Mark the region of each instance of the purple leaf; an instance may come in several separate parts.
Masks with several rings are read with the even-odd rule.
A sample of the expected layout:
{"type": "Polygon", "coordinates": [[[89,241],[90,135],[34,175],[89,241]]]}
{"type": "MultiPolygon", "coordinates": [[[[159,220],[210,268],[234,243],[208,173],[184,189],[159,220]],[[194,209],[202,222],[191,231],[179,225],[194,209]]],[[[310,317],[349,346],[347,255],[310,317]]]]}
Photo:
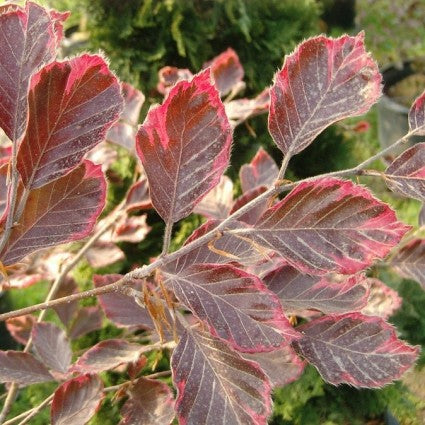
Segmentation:
{"type": "Polygon", "coordinates": [[[98,373],[107,370],[113,369],[121,364],[137,361],[140,355],[143,351],[143,346],[138,344],[133,344],[121,339],[110,339],[99,342],[88,350],[80,357],[72,368],[72,371],[77,372],[85,372],[98,373]]]}
{"type": "Polygon", "coordinates": [[[313,276],[300,273],[298,270],[287,264],[283,264],[270,272],[263,279],[265,285],[273,292],[277,294],[282,304],[284,311],[288,311],[295,312],[306,309],[315,309],[327,314],[332,313],[342,313],[354,311],[362,309],[368,301],[369,291],[367,286],[365,277],[361,275],[345,276],[341,282],[332,281],[331,276],[313,276]]]}
{"type": "Polygon", "coordinates": [[[7,182],[7,176],[9,167],[8,164],[5,164],[0,167],[0,218],[6,210],[8,193],[7,182]]]}
{"type": "Polygon", "coordinates": [[[60,39],[62,21],[66,19],[67,15],[50,13],[40,6],[32,2],[27,2],[25,8],[7,5],[0,10],[0,43],[2,47],[0,55],[0,126],[11,140],[19,141],[24,132],[27,124],[28,102],[27,98],[31,76],[35,73],[44,65],[54,59],[60,39]]]}
{"type": "Polygon", "coordinates": [[[32,315],[25,315],[6,320],[6,327],[8,331],[15,340],[19,343],[25,345],[30,337],[33,326],[36,322],[36,318],[32,315]]]}
{"type": "Polygon", "coordinates": [[[421,136],[425,135],[425,90],[414,102],[410,110],[408,115],[409,127],[410,132],[416,135],[421,136]]]}
{"type": "MultiPolygon", "coordinates": [[[[246,213],[238,217],[238,220],[246,223],[252,225],[254,225],[270,204],[270,199],[266,198],[254,207],[249,209],[246,213]]],[[[266,186],[259,186],[246,192],[239,197],[235,202],[229,214],[232,214],[263,193],[267,190],[266,186]]]]}
{"type": "MultiPolygon", "coordinates": [[[[206,243],[190,251],[173,262],[166,264],[166,270],[172,273],[178,273],[193,264],[214,263],[220,264],[234,262],[246,265],[251,264],[255,264],[262,258],[250,242],[227,233],[223,235],[219,234],[217,239],[211,243],[206,243]]],[[[186,241],[184,245],[186,245],[202,236],[216,227],[220,222],[217,220],[208,220],[207,222],[193,232],[193,233],[186,241]]],[[[229,222],[228,228],[240,228],[247,225],[236,221],[229,222]]]]}
{"type": "MultiPolygon", "coordinates": [[[[54,309],[56,312],[62,323],[66,326],[69,324],[74,317],[78,309],[78,301],[73,301],[54,307],[54,309]]],[[[61,298],[78,292],[78,287],[73,278],[68,276],[62,283],[57,292],[54,298],[61,298]]]]}
{"type": "Polygon", "coordinates": [[[253,239],[256,243],[276,251],[294,267],[305,273],[322,275],[333,271],[345,274],[353,274],[371,265],[376,258],[383,258],[410,228],[396,220],[395,213],[385,204],[373,197],[368,190],[351,182],[333,178],[321,178],[313,181],[301,183],[279,203],[268,209],[258,221],[256,227],[229,231],[234,234],[253,239]]]}
{"type": "Polygon", "coordinates": [[[126,82],[121,84],[124,100],[124,108],[118,122],[113,125],[109,130],[106,137],[108,141],[115,143],[127,149],[131,152],[135,152],[135,139],[139,115],[142,106],[145,100],[144,94],[126,82]]]}
{"type": "Polygon", "coordinates": [[[54,380],[46,367],[42,363],[29,353],[14,351],[0,351],[0,382],[14,382],[21,385],[26,385],[54,380]]]}
{"type": "Polygon", "coordinates": [[[209,192],[194,208],[193,212],[200,214],[209,219],[217,219],[219,220],[227,218],[233,202],[233,183],[228,176],[222,176],[218,185],[209,192]]]}
{"type": "Polygon", "coordinates": [[[66,174],[80,163],[87,152],[104,139],[107,130],[118,117],[123,105],[119,84],[115,76],[110,72],[104,59],[99,56],[91,56],[86,54],[64,62],[55,62],[45,67],[32,78],[29,99],[29,116],[28,129],[19,149],[17,166],[26,189],[39,188],[66,174]]]}
{"type": "Polygon", "coordinates": [[[91,375],[87,374],[72,379],[62,384],[55,392],[51,407],[51,421],[52,425],[83,425],[87,423],[96,412],[103,398],[103,383],[97,375],[91,375]]]}
{"type": "Polygon", "coordinates": [[[381,318],[366,316],[359,313],[352,313],[340,316],[324,316],[298,328],[303,333],[303,337],[293,343],[297,351],[316,367],[323,378],[328,382],[335,385],[346,383],[358,387],[376,388],[381,387],[400,377],[405,370],[412,366],[418,355],[418,348],[411,347],[397,339],[395,330],[381,318]]]}
{"type": "Polygon", "coordinates": [[[232,347],[240,351],[251,352],[270,351],[279,347],[298,336],[284,315],[276,296],[265,288],[260,279],[230,265],[204,264],[188,267],[178,274],[163,272],[165,283],[172,288],[177,298],[201,320],[206,323],[212,335],[222,338],[229,342],[232,347]]]}
{"type": "Polygon", "coordinates": [[[92,306],[90,307],[84,307],[77,311],[77,315],[72,324],[69,331],[69,336],[72,340],[77,339],[82,336],[95,330],[101,329],[103,324],[102,323],[103,318],[101,311],[98,306],[92,306]]]}
{"type": "Polygon", "coordinates": [[[242,165],[239,174],[243,193],[248,192],[260,186],[264,186],[268,187],[272,185],[278,176],[279,170],[275,162],[267,152],[262,148],[260,148],[252,160],[251,163],[242,165]]]}
{"type": "MultiPolygon", "coordinates": [[[[154,325],[148,311],[137,304],[134,298],[128,296],[121,293],[111,293],[98,296],[99,302],[107,318],[117,325],[125,327],[130,326],[143,327],[141,328],[150,329],[154,328],[154,325]]],[[[99,287],[116,282],[124,276],[116,274],[111,274],[109,275],[94,275],[93,280],[95,287],[99,287]]],[[[137,289],[137,285],[131,285],[137,289]]]]}
{"type": "Polygon", "coordinates": [[[230,126],[221,101],[216,90],[210,81],[210,71],[207,69],[193,78],[191,82],[182,81],[175,85],[162,105],[150,110],[144,123],[138,131],[136,147],[148,177],[152,203],[165,222],[175,222],[189,215],[197,203],[212,189],[217,185],[228,164],[232,137],[230,126]]]}
{"type": "Polygon", "coordinates": [[[384,177],[389,189],[399,194],[412,198],[417,199],[423,202],[425,201],[425,143],[419,143],[404,152],[392,162],[392,164],[386,169],[384,177]]]}
{"type": "Polygon", "coordinates": [[[121,414],[123,418],[119,425],[170,425],[175,417],[173,395],[168,385],[159,381],[148,379],[142,377],[137,380],[127,391],[129,398],[123,406],[121,410],[121,414]]]}
{"type": "Polygon", "coordinates": [[[415,239],[400,249],[397,253],[391,260],[391,265],[404,277],[415,280],[420,283],[425,290],[425,239],[415,239]]]}
{"type": "Polygon", "coordinates": [[[364,114],[376,102],[381,93],[381,77],[377,65],[364,48],[364,33],[360,32],[356,37],[344,35],[337,39],[318,36],[304,42],[290,55],[286,57],[282,70],[277,73],[270,94],[271,98],[269,120],[269,131],[277,145],[283,153],[291,156],[301,151],[311,143],[319,133],[331,124],[344,118],[364,114]]]}
{"type": "Polygon", "coordinates": [[[287,346],[270,352],[249,354],[245,352],[242,356],[248,360],[257,362],[270,381],[273,387],[282,387],[298,379],[302,373],[305,367],[305,362],[301,361],[290,346],[287,346]]]}
{"type": "Polygon", "coordinates": [[[118,222],[114,232],[113,238],[114,242],[127,242],[136,243],[140,242],[145,239],[146,235],[151,231],[151,227],[147,225],[146,221],[147,215],[146,214],[139,216],[130,216],[132,217],[125,216],[118,222]]]}
{"type": "Polygon", "coordinates": [[[367,304],[361,311],[363,314],[381,317],[384,319],[388,319],[396,311],[402,306],[402,299],[395,290],[391,289],[378,279],[372,278],[367,279],[370,286],[370,296],[367,304]]]}
{"type": "Polygon", "coordinates": [[[243,88],[242,80],[244,75],[244,71],[242,66],[236,53],[233,49],[229,48],[227,50],[216,57],[210,62],[205,65],[212,67],[211,70],[215,84],[221,96],[223,96],[234,90],[238,89],[239,87],[243,88]]]}
{"type": "Polygon", "coordinates": [[[14,264],[30,253],[39,249],[81,239],[87,236],[93,228],[96,220],[103,208],[105,200],[106,183],[99,166],[95,166],[86,160],[82,165],[70,173],[55,181],[41,188],[33,190],[29,194],[25,209],[19,221],[19,226],[14,226],[7,244],[1,254],[1,259],[4,265],[14,264]]]}
{"type": "Polygon", "coordinates": [[[172,87],[180,81],[189,80],[194,76],[188,69],[180,69],[175,67],[165,66],[159,70],[158,74],[158,78],[159,82],[158,81],[157,88],[158,92],[164,95],[168,94],[172,87]]]}
{"type": "Polygon", "coordinates": [[[66,373],[71,363],[72,353],[68,339],[64,331],[52,323],[41,322],[35,324],[32,331],[32,339],[35,351],[43,362],[46,365],[51,369],[62,373],[66,373]]]}
{"type": "Polygon", "coordinates": [[[132,185],[128,192],[126,200],[126,208],[128,212],[132,211],[145,210],[152,208],[149,192],[149,188],[147,179],[145,175],[142,175],[138,181],[132,185]]]}
{"type": "Polygon", "coordinates": [[[206,333],[191,330],[183,335],[173,353],[171,364],[173,375],[173,380],[178,391],[176,409],[180,423],[187,425],[214,425],[218,424],[235,425],[266,425],[271,408],[270,383],[265,375],[256,363],[243,359],[238,353],[231,350],[226,343],[206,333]]]}

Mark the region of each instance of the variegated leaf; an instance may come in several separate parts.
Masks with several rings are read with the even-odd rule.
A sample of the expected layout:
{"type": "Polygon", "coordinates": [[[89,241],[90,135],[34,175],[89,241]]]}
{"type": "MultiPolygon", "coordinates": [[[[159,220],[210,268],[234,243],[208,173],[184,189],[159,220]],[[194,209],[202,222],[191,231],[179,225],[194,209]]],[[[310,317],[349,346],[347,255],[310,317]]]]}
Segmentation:
{"type": "Polygon", "coordinates": [[[324,316],[298,328],[304,336],[293,343],[297,351],[316,367],[326,381],[335,385],[345,383],[360,387],[374,388],[381,387],[400,377],[415,361],[418,354],[418,350],[398,340],[394,329],[381,318],[366,316],[359,313],[352,313],[340,316],[324,316]]]}
{"type": "Polygon", "coordinates": [[[137,135],[137,153],[141,159],[149,181],[150,193],[154,207],[166,222],[175,222],[189,215],[197,203],[212,189],[217,185],[228,164],[232,137],[230,126],[221,101],[216,90],[210,80],[210,70],[208,69],[194,76],[191,82],[183,81],[175,85],[162,105],[150,110],[144,123],[140,128],[137,135]]]}
{"type": "Polygon", "coordinates": [[[277,298],[273,293],[267,290],[260,279],[230,265],[203,264],[189,267],[177,274],[173,274],[163,271],[165,282],[173,291],[178,299],[201,320],[206,323],[212,335],[225,339],[234,348],[240,351],[251,352],[271,351],[282,346],[290,340],[299,336],[294,330],[284,315],[277,298]]]}
{"type": "Polygon", "coordinates": [[[333,271],[345,274],[353,274],[371,265],[375,259],[385,257],[392,247],[397,244],[410,227],[397,221],[394,211],[389,206],[374,198],[368,190],[351,182],[333,178],[323,178],[300,184],[280,202],[267,210],[257,222],[255,228],[231,229],[229,233],[249,238],[263,246],[274,250],[282,256],[294,267],[305,273],[322,275],[333,271]]]}
{"type": "Polygon", "coordinates": [[[417,199],[423,202],[425,201],[425,143],[418,143],[404,152],[392,162],[392,164],[385,170],[385,180],[390,190],[411,198],[417,199]]]}
{"type": "Polygon", "coordinates": [[[233,351],[222,340],[215,338],[209,334],[192,329],[183,335],[173,353],[171,363],[174,383],[178,391],[176,409],[180,422],[189,425],[215,425],[219,424],[234,425],[266,425],[271,408],[270,384],[266,376],[256,363],[243,359],[238,353],[233,351]]]}
{"type": "Polygon", "coordinates": [[[286,57],[282,70],[277,73],[270,94],[269,130],[274,140],[283,153],[291,156],[301,151],[309,145],[321,131],[333,123],[347,117],[360,115],[368,111],[381,95],[381,76],[377,65],[365,50],[363,32],[354,37],[344,35],[337,39],[318,36],[301,43],[293,53],[286,57]]]}

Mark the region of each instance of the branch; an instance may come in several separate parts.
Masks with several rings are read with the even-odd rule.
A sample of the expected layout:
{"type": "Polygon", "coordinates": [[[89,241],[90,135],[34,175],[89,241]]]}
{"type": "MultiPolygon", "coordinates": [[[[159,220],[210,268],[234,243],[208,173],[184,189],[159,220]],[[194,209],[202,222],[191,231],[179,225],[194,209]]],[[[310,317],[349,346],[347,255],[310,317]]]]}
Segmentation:
{"type": "Polygon", "coordinates": [[[238,218],[260,203],[267,199],[284,191],[290,190],[302,182],[312,181],[318,178],[334,176],[342,177],[362,175],[364,169],[376,160],[384,156],[393,149],[406,142],[411,133],[408,133],[402,138],[395,142],[389,147],[379,152],[367,160],[364,161],[355,167],[339,171],[331,172],[304,179],[294,183],[286,184],[279,182],[232,214],[231,216],[221,222],[218,226],[202,236],[172,253],[161,256],[151,264],[135,269],[116,282],[108,285],[65,297],[6,313],[0,315],[0,321],[1,321],[64,304],[76,300],[78,300],[111,292],[117,292],[122,285],[131,285],[134,279],[142,279],[150,275],[154,270],[167,264],[173,261],[206,243],[213,239],[219,231],[225,230],[229,223],[238,218]]]}

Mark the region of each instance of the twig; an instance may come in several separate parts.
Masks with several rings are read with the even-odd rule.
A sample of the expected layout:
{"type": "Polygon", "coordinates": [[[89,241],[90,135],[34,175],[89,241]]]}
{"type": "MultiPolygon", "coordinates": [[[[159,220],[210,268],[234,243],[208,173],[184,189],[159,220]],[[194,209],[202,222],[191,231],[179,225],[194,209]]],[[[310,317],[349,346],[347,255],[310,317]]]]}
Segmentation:
{"type": "Polygon", "coordinates": [[[166,225],[164,235],[163,245],[162,252],[162,256],[166,255],[168,253],[171,241],[171,238],[173,226],[173,222],[171,221],[170,221],[166,223],[166,225]]]}

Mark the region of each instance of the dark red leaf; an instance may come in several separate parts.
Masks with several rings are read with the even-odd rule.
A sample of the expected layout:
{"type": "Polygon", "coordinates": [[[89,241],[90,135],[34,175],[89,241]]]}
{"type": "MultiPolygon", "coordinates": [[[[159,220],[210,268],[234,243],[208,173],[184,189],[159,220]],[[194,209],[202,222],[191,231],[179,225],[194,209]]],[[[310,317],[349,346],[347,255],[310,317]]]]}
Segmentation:
{"type": "Polygon", "coordinates": [[[284,257],[290,264],[302,272],[321,275],[333,271],[345,274],[353,274],[371,265],[375,259],[385,257],[392,247],[397,244],[410,227],[397,221],[394,211],[387,205],[373,197],[367,189],[351,182],[333,178],[321,178],[313,181],[301,183],[279,203],[268,209],[258,221],[256,227],[229,231],[233,234],[251,238],[258,244],[274,250],[284,257]]]}
{"type": "Polygon", "coordinates": [[[158,74],[158,78],[159,82],[158,81],[157,88],[158,92],[164,95],[168,94],[170,90],[177,82],[185,80],[190,80],[194,75],[187,69],[180,69],[175,67],[165,66],[159,70],[158,74]]]}
{"type": "Polygon", "coordinates": [[[275,162],[267,152],[262,148],[260,148],[252,160],[249,164],[245,164],[241,167],[239,175],[243,192],[247,192],[260,186],[264,186],[269,187],[274,183],[278,175],[279,170],[275,162]]]}
{"type": "Polygon", "coordinates": [[[151,209],[152,207],[149,192],[149,188],[147,179],[145,175],[142,175],[140,179],[135,183],[131,187],[128,192],[126,200],[126,207],[127,211],[134,211],[151,209]]]}
{"type": "Polygon", "coordinates": [[[39,188],[66,174],[80,163],[87,152],[104,139],[107,130],[118,117],[123,105],[119,84],[116,78],[109,70],[105,61],[99,56],[91,56],[86,54],[64,62],[55,62],[45,67],[32,78],[29,99],[29,115],[28,130],[20,146],[17,166],[25,186],[29,189],[39,188]]]}
{"type": "Polygon", "coordinates": [[[400,249],[395,256],[391,259],[391,263],[398,272],[403,276],[415,280],[421,284],[425,290],[425,239],[415,239],[400,249]]]}
{"type": "MultiPolygon", "coordinates": [[[[138,305],[133,298],[121,293],[112,293],[98,296],[99,302],[107,318],[117,325],[126,327],[129,326],[135,326],[150,329],[154,328],[152,320],[147,310],[138,305]]],[[[95,287],[99,287],[116,282],[118,280],[124,276],[116,274],[111,274],[109,275],[94,275],[93,280],[95,287]]],[[[136,285],[131,285],[136,289],[139,287],[136,285]]]]}
{"type": "Polygon", "coordinates": [[[289,265],[284,264],[269,272],[263,279],[265,285],[272,291],[277,294],[282,304],[284,311],[288,311],[295,312],[306,309],[313,309],[318,310],[324,313],[342,313],[360,310],[365,306],[368,300],[369,292],[365,277],[363,275],[345,276],[339,283],[332,279],[330,275],[321,277],[302,274],[296,269],[289,265]]]}
{"type": "Polygon", "coordinates": [[[109,130],[106,137],[108,141],[109,141],[122,146],[132,152],[135,152],[135,139],[137,128],[138,120],[141,108],[145,100],[143,93],[127,83],[122,83],[121,86],[124,99],[124,108],[120,116],[119,121],[112,126],[109,130]]]}
{"type": "Polygon", "coordinates": [[[390,190],[408,197],[417,199],[421,201],[425,201],[425,143],[419,143],[404,152],[398,157],[394,161],[385,171],[385,180],[390,190]]]}
{"type": "Polygon", "coordinates": [[[164,271],[165,282],[172,288],[177,298],[201,320],[206,323],[212,335],[222,338],[228,341],[235,349],[246,352],[272,351],[298,336],[284,315],[276,296],[265,288],[260,279],[230,265],[203,264],[189,267],[177,274],[172,274],[164,271]]]}
{"type": "MultiPolygon", "coordinates": [[[[270,204],[270,200],[266,198],[254,207],[249,209],[246,213],[238,217],[238,220],[246,223],[252,225],[254,225],[270,204]]],[[[235,202],[229,214],[232,214],[263,193],[267,190],[266,186],[260,186],[246,192],[239,197],[235,202]]]]}
{"type": "Polygon", "coordinates": [[[211,67],[212,74],[217,88],[221,96],[224,96],[233,90],[237,90],[241,86],[244,74],[243,68],[236,53],[233,49],[229,48],[228,49],[216,57],[210,62],[207,65],[211,67]]]}
{"type": "Polygon", "coordinates": [[[103,383],[97,375],[91,375],[87,374],[72,379],[61,385],[55,392],[51,407],[51,425],[85,425],[96,412],[103,398],[103,383]]]}
{"type": "Polygon", "coordinates": [[[233,202],[233,183],[228,176],[222,176],[219,183],[195,206],[193,212],[200,214],[210,219],[217,219],[219,220],[227,218],[233,202]]]}
{"type": "Polygon", "coordinates": [[[69,331],[69,337],[72,339],[77,339],[82,336],[95,330],[101,329],[103,324],[102,321],[103,319],[101,310],[96,305],[91,307],[84,307],[78,310],[77,315],[72,324],[69,331]]]}
{"type": "Polygon", "coordinates": [[[144,215],[127,217],[129,216],[123,217],[116,226],[113,237],[114,242],[127,242],[136,243],[140,242],[145,239],[146,235],[151,231],[151,227],[147,225],[146,220],[147,217],[145,213],[144,215]]]}
{"type": "Polygon", "coordinates": [[[70,173],[55,181],[41,188],[33,190],[29,194],[25,209],[19,221],[19,225],[14,227],[7,244],[1,254],[2,263],[7,265],[15,263],[30,253],[42,248],[82,239],[90,233],[94,226],[96,220],[103,208],[105,201],[106,183],[99,166],[95,166],[86,160],[82,165],[70,173]]]}
{"type": "Polygon", "coordinates": [[[269,130],[275,142],[284,154],[293,155],[301,151],[311,143],[319,133],[331,124],[344,118],[364,114],[376,102],[381,93],[381,77],[377,65],[364,49],[364,32],[354,37],[344,35],[337,39],[318,36],[304,42],[290,55],[286,57],[282,70],[276,74],[274,84],[270,92],[271,99],[269,121],[269,130]]]}
{"type": "Polygon", "coordinates": [[[368,283],[370,286],[370,296],[367,304],[361,311],[363,314],[380,317],[387,319],[402,306],[402,299],[395,290],[391,289],[378,279],[372,278],[368,278],[368,283]]]}
{"type": "Polygon", "coordinates": [[[29,353],[14,351],[0,351],[0,382],[14,382],[22,385],[26,385],[54,380],[46,367],[42,363],[29,353]]]}
{"type": "Polygon", "coordinates": [[[175,416],[173,395],[170,389],[166,384],[159,381],[148,379],[142,377],[137,380],[127,391],[129,398],[123,406],[121,410],[121,414],[123,418],[119,425],[170,425],[175,416]]]}
{"type": "Polygon", "coordinates": [[[187,425],[214,425],[218,424],[235,425],[266,425],[271,408],[271,400],[270,396],[271,388],[268,379],[256,363],[243,359],[238,353],[231,350],[226,343],[206,333],[191,330],[183,335],[173,353],[171,364],[173,375],[173,380],[178,391],[176,409],[180,423],[187,425]]]}
{"type": "Polygon", "coordinates": [[[298,357],[290,346],[286,346],[272,352],[248,354],[244,352],[243,357],[249,360],[257,362],[270,381],[273,387],[282,387],[294,381],[299,378],[303,371],[306,364],[298,357]]]}
{"type": "Polygon", "coordinates": [[[0,16],[0,26],[2,30],[0,34],[0,43],[2,47],[0,55],[0,125],[11,140],[19,141],[24,132],[27,124],[28,102],[27,98],[31,76],[35,73],[44,65],[54,59],[60,39],[62,20],[66,19],[67,15],[52,15],[42,7],[32,2],[27,2],[25,8],[7,6],[2,9],[0,16]]]}
{"type": "Polygon", "coordinates": [[[32,315],[26,315],[13,318],[6,320],[6,327],[9,332],[14,339],[21,344],[26,344],[31,334],[32,328],[36,321],[36,318],[32,315]]]}
{"type": "MultiPolygon", "coordinates": [[[[78,307],[78,301],[72,301],[61,305],[54,307],[54,309],[62,322],[65,326],[69,326],[68,325],[74,317],[77,311],[78,307]]],[[[76,282],[72,278],[68,276],[62,283],[57,292],[54,298],[61,298],[78,292],[78,288],[76,282]]]]}
{"type": "Polygon", "coordinates": [[[32,339],[35,351],[46,366],[54,370],[62,373],[66,373],[71,363],[72,355],[72,351],[67,337],[64,331],[52,323],[40,322],[34,325],[32,333],[32,339]]]}
{"type": "Polygon", "coordinates": [[[99,342],[88,350],[80,357],[72,368],[72,371],[98,373],[107,370],[113,369],[123,363],[136,362],[143,350],[143,346],[138,344],[133,344],[121,339],[110,339],[99,342]]]}
{"type": "Polygon", "coordinates": [[[409,127],[410,132],[416,135],[425,135],[425,90],[415,101],[412,106],[410,110],[408,115],[409,127]]]}
{"type": "MultiPolygon", "coordinates": [[[[166,270],[172,273],[178,273],[193,264],[216,263],[221,264],[234,262],[246,265],[255,264],[263,258],[253,246],[251,242],[234,236],[228,233],[222,234],[218,234],[217,240],[213,241],[212,244],[206,243],[190,251],[186,254],[181,256],[176,260],[166,265],[166,270]]],[[[209,220],[193,232],[191,236],[186,241],[184,245],[187,245],[215,228],[220,222],[217,220],[209,220]]],[[[229,229],[239,229],[247,225],[236,221],[231,221],[228,226],[229,229]]]]}
{"type": "Polygon", "coordinates": [[[148,178],[152,203],[165,222],[175,222],[189,215],[197,203],[212,189],[216,186],[228,164],[232,137],[230,126],[221,101],[216,90],[210,80],[210,71],[207,69],[193,78],[191,82],[183,81],[173,87],[163,105],[150,110],[144,123],[140,128],[137,135],[137,152],[142,161],[148,178]]]}
{"type": "Polygon", "coordinates": [[[359,313],[351,313],[340,316],[324,316],[298,328],[303,333],[303,337],[293,343],[297,351],[316,367],[326,381],[335,385],[345,383],[360,387],[376,388],[381,387],[400,377],[405,370],[412,366],[418,355],[418,348],[411,347],[397,339],[395,330],[381,318],[366,316],[359,313]]]}

